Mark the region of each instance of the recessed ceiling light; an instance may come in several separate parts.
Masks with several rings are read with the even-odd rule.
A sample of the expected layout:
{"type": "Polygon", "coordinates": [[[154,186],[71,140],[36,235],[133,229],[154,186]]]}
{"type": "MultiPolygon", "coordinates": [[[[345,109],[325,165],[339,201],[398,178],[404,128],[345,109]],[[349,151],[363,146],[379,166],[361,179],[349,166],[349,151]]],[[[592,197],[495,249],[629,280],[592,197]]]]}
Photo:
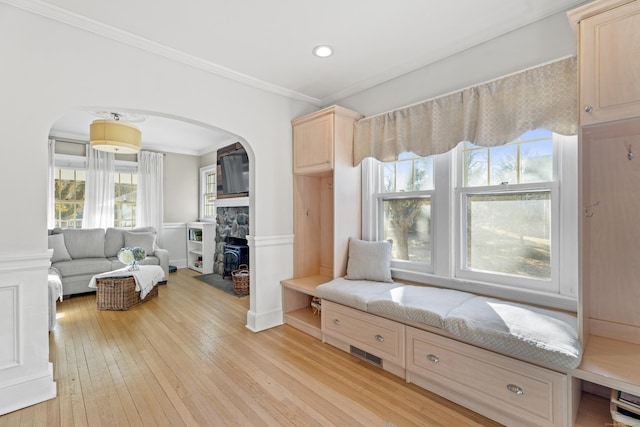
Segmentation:
{"type": "Polygon", "coordinates": [[[313,50],[313,54],[317,56],[322,58],[331,56],[333,54],[333,50],[331,46],[325,45],[319,45],[321,46],[316,46],[313,50]]]}

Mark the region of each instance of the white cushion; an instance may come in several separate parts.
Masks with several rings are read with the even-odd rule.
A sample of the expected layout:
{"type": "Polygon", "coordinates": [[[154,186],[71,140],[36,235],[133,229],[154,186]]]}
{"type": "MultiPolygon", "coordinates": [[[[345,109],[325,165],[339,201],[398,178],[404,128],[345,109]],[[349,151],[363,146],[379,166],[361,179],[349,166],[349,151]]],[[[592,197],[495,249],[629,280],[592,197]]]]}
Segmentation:
{"type": "Polygon", "coordinates": [[[53,253],[51,259],[51,263],[54,263],[62,261],[69,261],[72,259],[66,247],[63,234],[53,234],[48,236],[48,248],[53,249],[53,253]]]}
{"type": "Polygon", "coordinates": [[[496,299],[478,296],[467,301],[458,307],[450,311],[444,321],[445,329],[460,340],[513,357],[574,370],[579,364],[583,353],[578,336],[576,316],[568,314],[521,304],[503,301],[496,299]]]}
{"type": "Polygon", "coordinates": [[[139,247],[145,250],[147,255],[151,255],[154,253],[155,235],[150,232],[124,232],[124,241],[125,247],[131,247],[129,248],[139,247]]]}
{"type": "Polygon", "coordinates": [[[317,286],[315,290],[315,295],[321,298],[325,299],[347,306],[366,311],[368,307],[368,302],[373,299],[389,293],[396,285],[388,283],[367,281],[365,280],[346,280],[343,278],[337,278],[329,282],[317,286]]]}
{"type": "Polygon", "coordinates": [[[376,296],[368,302],[367,311],[375,314],[388,316],[399,319],[406,319],[442,329],[444,325],[444,320],[449,312],[474,296],[473,294],[455,290],[421,286],[410,286],[396,286],[385,294],[376,296]]]}
{"type": "Polygon", "coordinates": [[[354,239],[350,239],[349,244],[347,272],[345,278],[349,280],[366,280],[384,282],[393,282],[391,275],[391,252],[392,246],[390,242],[386,241],[372,242],[354,239]]]}

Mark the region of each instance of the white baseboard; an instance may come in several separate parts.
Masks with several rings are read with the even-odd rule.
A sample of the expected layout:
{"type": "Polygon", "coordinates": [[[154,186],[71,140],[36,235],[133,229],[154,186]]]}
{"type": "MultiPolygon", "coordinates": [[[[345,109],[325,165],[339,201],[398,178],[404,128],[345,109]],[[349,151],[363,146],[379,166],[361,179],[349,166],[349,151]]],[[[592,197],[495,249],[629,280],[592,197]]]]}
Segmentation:
{"type": "Polygon", "coordinates": [[[248,311],[247,316],[247,323],[246,327],[253,332],[258,332],[278,326],[283,325],[283,314],[282,309],[256,315],[254,311],[248,311]]]}
{"type": "Polygon", "coordinates": [[[0,415],[3,415],[56,397],[57,390],[56,384],[53,380],[52,369],[52,364],[49,362],[49,372],[42,376],[33,378],[29,378],[18,381],[4,387],[0,387],[0,415]]]}

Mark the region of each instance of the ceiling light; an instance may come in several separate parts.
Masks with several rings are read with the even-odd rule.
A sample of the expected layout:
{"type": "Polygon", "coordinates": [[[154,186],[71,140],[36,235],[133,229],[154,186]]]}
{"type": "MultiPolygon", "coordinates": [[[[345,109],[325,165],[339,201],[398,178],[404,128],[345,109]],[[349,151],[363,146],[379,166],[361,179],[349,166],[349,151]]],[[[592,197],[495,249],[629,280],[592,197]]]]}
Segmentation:
{"type": "Polygon", "coordinates": [[[313,50],[313,54],[317,56],[322,58],[331,56],[333,54],[333,50],[331,46],[325,45],[319,45],[321,46],[316,46],[313,50]]]}
{"type": "Polygon", "coordinates": [[[116,113],[112,113],[112,119],[98,120],[93,121],[90,127],[90,143],[92,147],[97,150],[122,154],[130,154],[137,153],[141,148],[141,133],[138,128],[130,124],[120,120],[120,116],[116,113]]]}

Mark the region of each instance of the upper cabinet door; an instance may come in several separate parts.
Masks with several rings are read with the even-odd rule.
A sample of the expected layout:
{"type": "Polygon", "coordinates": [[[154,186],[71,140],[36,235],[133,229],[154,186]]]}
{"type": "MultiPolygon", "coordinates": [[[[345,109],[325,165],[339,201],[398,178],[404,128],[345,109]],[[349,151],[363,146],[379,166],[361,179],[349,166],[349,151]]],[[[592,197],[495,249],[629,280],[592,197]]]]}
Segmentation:
{"type": "MultiPolygon", "coordinates": [[[[586,125],[640,116],[640,1],[633,1],[584,19],[579,22],[580,88],[581,106],[580,104],[581,124],[586,125]]],[[[617,1],[608,3],[620,4],[617,1]]]]}
{"type": "Polygon", "coordinates": [[[293,136],[294,174],[311,174],[325,172],[333,170],[334,166],[334,113],[329,113],[318,116],[306,121],[294,122],[293,131],[293,136]]]}

